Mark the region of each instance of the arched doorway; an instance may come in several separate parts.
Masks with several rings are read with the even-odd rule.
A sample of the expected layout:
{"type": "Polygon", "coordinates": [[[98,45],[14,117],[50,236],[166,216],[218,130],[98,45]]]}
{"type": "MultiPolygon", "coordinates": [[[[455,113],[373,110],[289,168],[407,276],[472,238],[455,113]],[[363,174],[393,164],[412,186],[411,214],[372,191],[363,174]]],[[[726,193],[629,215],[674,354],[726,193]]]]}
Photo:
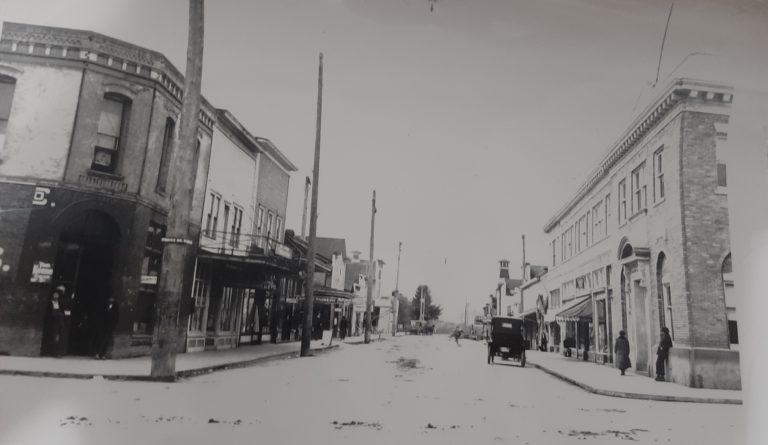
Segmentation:
{"type": "Polygon", "coordinates": [[[119,227],[112,217],[103,212],[95,210],[87,210],[71,216],[62,226],[54,268],[54,286],[62,285],[66,286],[68,297],[65,302],[71,311],[67,344],[67,353],[77,355],[89,355],[93,352],[94,340],[98,330],[99,317],[111,292],[110,284],[112,276],[112,268],[120,237],[119,227]]]}

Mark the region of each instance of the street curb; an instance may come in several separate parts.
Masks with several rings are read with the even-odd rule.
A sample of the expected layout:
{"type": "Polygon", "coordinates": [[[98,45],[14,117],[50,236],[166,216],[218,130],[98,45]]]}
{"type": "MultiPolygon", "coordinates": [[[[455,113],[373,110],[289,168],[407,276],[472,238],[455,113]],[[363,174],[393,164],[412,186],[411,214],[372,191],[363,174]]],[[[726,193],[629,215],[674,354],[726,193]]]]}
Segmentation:
{"type": "Polygon", "coordinates": [[[529,359],[528,364],[553,376],[574,385],[579,387],[584,390],[595,394],[613,397],[657,401],[674,402],[697,403],[723,404],[742,405],[744,401],[737,399],[701,398],[697,397],[673,396],[634,393],[619,391],[607,390],[596,388],[578,381],[562,374],[532,362],[529,359]]]}
{"type": "MultiPolygon", "coordinates": [[[[242,368],[252,366],[274,360],[293,358],[299,357],[299,351],[290,351],[259,357],[244,361],[226,363],[218,365],[190,369],[176,372],[174,377],[170,378],[158,378],[147,375],[94,374],[90,374],[59,372],[12,370],[0,370],[0,375],[22,376],[44,378],[65,378],[85,380],[97,378],[114,381],[133,381],[156,382],[177,382],[182,379],[208,374],[219,371],[242,368]]],[[[339,348],[339,344],[325,347],[312,349],[311,353],[323,353],[333,349],[339,348]]]]}
{"type": "MultiPolygon", "coordinates": [[[[361,341],[349,342],[344,342],[344,344],[351,345],[358,345],[365,344],[364,340],[359,340],[361,341]]],[[[381,338],[377,339],[372,339],[371,338],[370,343],[377,342],[385,341],[388,339],[384,338],[381,338]]]]}

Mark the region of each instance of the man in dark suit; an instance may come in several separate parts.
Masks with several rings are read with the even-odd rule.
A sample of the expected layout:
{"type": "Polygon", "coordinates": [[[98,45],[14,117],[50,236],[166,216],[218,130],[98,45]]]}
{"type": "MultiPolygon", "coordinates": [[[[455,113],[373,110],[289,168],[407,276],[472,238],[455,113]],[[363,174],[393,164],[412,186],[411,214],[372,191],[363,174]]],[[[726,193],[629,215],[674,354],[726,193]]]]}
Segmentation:
{"type": "Polygon", "coordinates": [[[114,331],[119,319],[119,307],[114,297],[110,296],[106,307],[104,311],[101,315],[101,320],[97,341],[96,359],[106,359],[108,350],[112,343],[114,331]]]}

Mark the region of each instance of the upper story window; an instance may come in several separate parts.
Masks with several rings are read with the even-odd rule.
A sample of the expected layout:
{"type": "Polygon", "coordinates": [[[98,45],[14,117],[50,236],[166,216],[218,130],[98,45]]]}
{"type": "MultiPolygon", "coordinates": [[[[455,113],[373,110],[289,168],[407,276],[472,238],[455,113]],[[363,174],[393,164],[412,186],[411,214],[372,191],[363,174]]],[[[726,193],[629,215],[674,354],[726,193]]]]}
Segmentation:
{"type": "Polygon", "coordinates": [[[257,236],[263,236],[263,232],[264,224],[263,226],[264,219],[264,215],[265,211],[263,207],[259,206],[257,215],[256,224],[256,230],[257,236]]]}
{"type": "Polygon", "coordinates": [[[551,243],[552,249],[552,267],[555,267],[556,263],[556,239],[557,238],[553,239],[551,243]]]}
{"type": "Polygon", "coordinates": [[[273,226],[274,220],[274,215],[272,212],[268,212],[267,223],[266,229],[268,238],[273,238],[274,234],[273,230],[274,230],[273,226]]]}
{"type": "Polygon", "coordinates": [[[657,202],[663,200],[665,196],[665,186],[663,168],[663,153],[664,147],[660,147],[654,154],[654,198],[654,202],[657,202]]]}
{"type": "Polygon", "coordinates": [[[633,215],[646,207],[646,200],[645,169],[645,162],[644,162],[633,170],[631,174],[632,202],[632,213],[633,215]]]}
{"type": "Polygon", "coordinates": [[[92,162],[91,169],[98,171],[109,173],[115,173],[117,168],[119,153],[124,143],[127,124],[127,119],[130,108],[130,100],[122,96],[108,93],[103,98],[97,133],[97,139],[92,162]]]}
{"type": "Polygon", "coordinates": [[[228,225],[230,220],[229,221],[231,207],[230,203],[229,203],[225,201],[224,206],[224,210],[223,231],[223,237],[222,235],[223,242],[226,241],[228,225]]]}
{"type": "Polygon", "coordinates": [[[601,200],[593,207],[592,212],[592,241],[593,243],[598,239],[603,236],[603,208],[603,201],[601,200]]]}
{"type": "Polygon", "coordinates": [[[565,254],[566,250],[566,236],[565,231],[561,236],[561,262],[564,262],[566,258],[565,254]]]}
{"type": "Polygon", "coordinates": [[[604,203],[605,209],[604,230],[602,234],[603,236],[607,236],[609,231],[609,224],[611,213],[611,196],[609,193],[605,198],[604,203]]]}
{"type": "Polygon", "coordinates": [[[16,79],[6,76],[0,75],[0,151],[3,151],[6,135],[7,125],[10,115],[11,107],[16,85],[16,79]]]}
{"type": "MultiPolygon", "coordinates": [[[[161,193],[165,193],[166,191],[169,168],[172,157],[173,143],[175,124],[174,120],[169,117],[166,121],[163,138],[160,164],[156,190],[161,193]]],[[[198,139],[198,151],[199,149],[199,141],[198,139]]]]}
{"type": "Polygon", "coordinates": [[[206,217],[205,234],[212,239],[216,239],[216,234],[221,197],[215,193],[210,193],[209,208],[206,217]]]}
{"type": "Polygon", "coordinates": [[[618,221],[621,225],[627,218],[627,208],[626,185],[626,179],[622,179],[619,183],[618,188],[619,203],[618,212],[618,221]]]}
{"type": "Polygon", "coordinates": [[[282,221],[281,217],[277,216],[276,228],[276,232],[274,236],[274,238],[278,241],[283,241],[281,240],[282,228],[282,221]]]}
{"type": "Polygon", "coordinates": [[[234,208],[231,229],[231,245],[236,248],[239,244],[241,229],[242,222],[243,210],[235,206],[234,208]]]}
{"type": "Polygon", "coordinates": [[[717,166],[717,183],[718,187],[727,187],[727,172],[726,165],[723,161],[718,161],[717,166]]]}

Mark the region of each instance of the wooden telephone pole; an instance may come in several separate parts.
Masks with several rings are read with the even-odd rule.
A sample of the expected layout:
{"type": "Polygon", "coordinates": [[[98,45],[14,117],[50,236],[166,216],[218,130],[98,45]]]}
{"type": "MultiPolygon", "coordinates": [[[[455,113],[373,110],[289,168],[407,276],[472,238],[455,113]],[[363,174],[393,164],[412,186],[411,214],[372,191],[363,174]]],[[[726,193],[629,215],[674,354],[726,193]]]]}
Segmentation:
{"type": "Polygon", "coordinates": [[[183,349],[189,305],[184,303],[184,296],[189,295],[194,272],[194,257],[199,234],[190,232],[190,216],[196,174],[195,155],[200,107],[204,37],[204,0],[190,0],[187,56],[179,134],[174,147],[172,158],[172,179],[170,195],[170,207],[167,219],[167,234],[163,241],[164,245],[156,308],[156,317],[151,358],[151,375],[154,379],[175,379],[176,352],[183,349]]]}
{"type": "Polygon", "coordinates": [[[309,355],[313,320],[314,279],[315,259],[315,249],[317,225],[317,215],[319,180],[322,100],[323,70],[323,54],[320,52],[319,59],[318,92],[315,151],[314,156],[314,164],[312,186],[312,196],[310,218],[310,228],[308,244],[307,263],[305,283],[304,320],[301,343],[300,356],[305,356],[309,355]]]}
{"type": "Polygon", "coordinates": [[[376,193],[374,189],[372,200],[371,228],[370,237],[369,269],[368,272],[368,282],[367,289],[365,330],[364,341],[366,344],[370,342],[370,336],[372,328],[372,321],[373,289],[375,281],[374,252],[374,234],[376,207],[376,193]]]}
{"type": "Polygon", "coordinates": [[[397,331],[399,312],[399,295],[400,297],[399,288],[400,260],[401,259],[402,243],[403,242],[399,242],[398,251],[397,273],[396,276],[396,287],[395,294],[396,302],[393,306],[394,312],[393,316],[394,322],[393,320],[392,336],[395,336],[397,331]]]}

